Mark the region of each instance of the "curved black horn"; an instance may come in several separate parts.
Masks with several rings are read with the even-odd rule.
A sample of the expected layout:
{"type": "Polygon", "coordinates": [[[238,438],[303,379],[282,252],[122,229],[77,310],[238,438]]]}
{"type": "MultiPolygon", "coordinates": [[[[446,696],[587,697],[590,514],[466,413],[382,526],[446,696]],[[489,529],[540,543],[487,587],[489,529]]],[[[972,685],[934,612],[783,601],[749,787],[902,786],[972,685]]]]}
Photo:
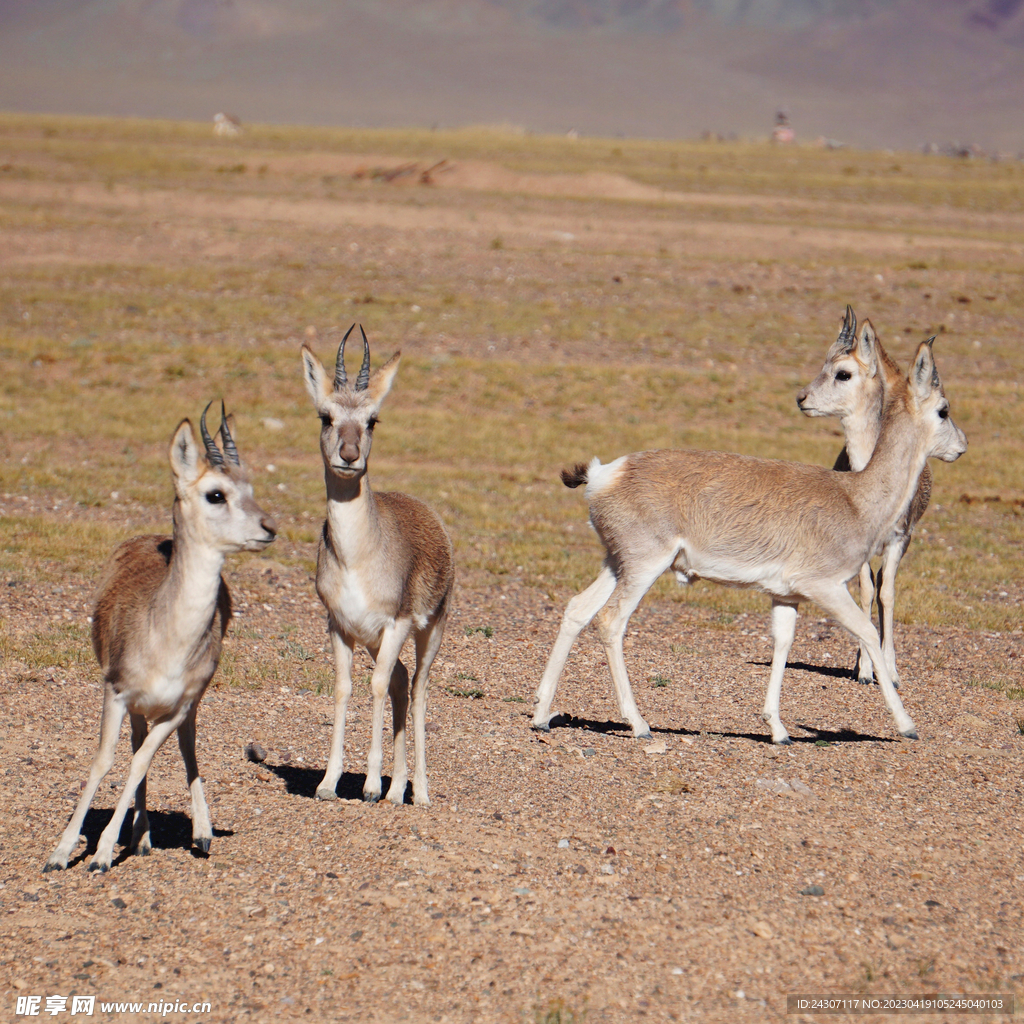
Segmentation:
{"type": "Polygon", "coordinates": [[[370,354],[368,341],[364,330],[360,324],[360,330],[364,345],[364,352],[362,364],[356,381],[355,388],[356,391],[366,390],[368,386],[370,371],[370,354]]]}
{"type": "Polygon", "coordinates": [[[205,408],[201,417],[200,427],[207,458],[210,464],[215,467],[220,467],[224,465],[223,455],[216,445],[208,430],[206,423],[206,414],[212,404],[212,400],[205,408]]]}
{"type": "Polygon", "coordinates": [[[228,420],[224,403],[222,399],[222,420],[220,430],[224,453],[236,466],[240,466],[240,461],[238,451],[229,429],[228,420]]]}
{"type": "Polygon", "coordinates": [[[842,329],[837,340],[837,344],[842,343],[848,351],[852,348],[856,338],[857,318],[849,303],[846,308],[846,314],[844,320],[842,329]]]}
{"type": "Polygon", "coordinates": [[[334,380],[334,386],[337,391],[347,386],[347,377],[345,369],[344,360],[345,345],[349,336],[355,328],[355,322],[345,334],[340,344],[337,356],[334,380]]]}

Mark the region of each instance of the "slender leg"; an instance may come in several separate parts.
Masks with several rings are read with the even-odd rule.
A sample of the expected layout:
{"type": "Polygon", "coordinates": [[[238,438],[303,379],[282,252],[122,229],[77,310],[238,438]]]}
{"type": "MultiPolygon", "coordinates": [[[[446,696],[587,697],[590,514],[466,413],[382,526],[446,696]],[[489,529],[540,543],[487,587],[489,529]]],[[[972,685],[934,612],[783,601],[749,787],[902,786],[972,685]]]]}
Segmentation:
{"type": "Polygon", "coordinates": [[[391,674],[389,686],[393,720],[393,765],[392,780],[385,798],[396,805],[403,805],[408,776],[406,745],[406,731],[409,696],[409,673],[402,661],[398,659],[391,674]]]}
{"type": "Polygon", "coordinates": [[[905,710],[894,686],[883,657],[877,633],[871,621],[856,604],[845,586],[829,586],[823,585],[819,588],[807,588],[807,596],[818,604],[867,647],[883,697],[900,734],[906,738],[917,739],[918,735],[913,722],[905,710]]]}
{"type": "Polygon", "coordinates": [[[197,700],[191,707],[178,729],[179,748],[185,765],[187,782],[191,796],[192,828],[193,844],[204,853],[208,854],[213,836],[213,831],[198,769],[195,751],[197,700]]]}
{"type": "MultiPolygon", "coordinates": [[[[141,856],[148,856],[151,852],[150,826],[146,806],[147,777],[143,777],[136,791],[135,798],[135,810],[131,849],[141,856]]],[[[133,756],[138,751],[148,732],[148,727],[144,714],[130,714],[133,756]]]]}
{"type": "Polygon", "coordinates": [[[550,655],[535,697],[536,707],[531,726],[538,730],[549,731],[550,710],[559,678],[571,648],[579,634],[606,603],[616,586],[616,578],[611,568],[606,564],[596,579],[590,586],[570,600],[563,617],[558,635],[550,655]]]}
{"type": "Polygon", "coordinates": [[[88,780],[70,820],[56,848],[44,866],[43,872],[66,869],[68,859],[78,842],[83,822],[100,783],[112,766],[120,730],[126,710],[124,703],[109,683],[105,683],[99,746],[91,767],[88,780]]]}
{"type": "Polygon", "coordinates": [[[660,575],[667,569],[671,563],[671,558],[635,568],[630,577],[620,577],[613,593],[597,616],[597,625],[612,676],[620,712],[632,727],[634,737],[640,739],[651,738],[650,727],[640,714],[633,695],[623,654],[623,637],[629,620],[640,601],[660,575]]]}
{"type": "Polygon", "coordinates": [[[881,566],[878,575],[878,600],[880,615],[880,628],[882,649],[886,664],[895,686],[899,687],[899,677],[896,665],[894,639],[894,617],[895,581],[901,560],[910,543],[911,535],[907,534],[886,547],[883,553],[881,566]]]}
{"type": "Polygon", "coordinates": [[[100,836],[96,853],[89,865],[89,870],[105,872],[109,869],[113,854],[113,848],[129,806],[133,799],[138,786],[147,773],[154,754],[171,733],[180,725],[188,713],[188,708],[183,708],[173,716],[154,724],[132,759],[127,780],[110,821],[100,836]]]}
{"type": "Polygon", "coordinates": [[[441,643],[446,626],[447,608],[433,623],[416,635],[416,666],[412,684],[414,750],[413,803],[422,806],[429,805],[426,765],[425,719],[429,673],[441,643]]]}
{"type": "Polygon", "coordinates": [[[772,606],[772,631],[774,642],[774,649],[769,682],[762,717],[770,726],[773,743],[781,745],[788,745],[792,742],[781,720],[779,712],[782,683],[787,661],[794,639],[798,608],[797,604],[774,599],[772,606]]]}
{"type": "Polygon", "coordinates": [[[363,791],[363,799],[368,802],[377,802],[381,795],[381,780],[384,704],[402,647],[411,627],[409,620],[402,620],[385,629],[380,646],[375,656],[376,662],[371,679],[372,702],[371,737],[366,776],[363,791]]]}
{"type": "Polygon", "coordinates": [[[343,754],[346,713],[352,690],[352,669],[355,640],[342,634],[332,622],[330,633],[335,663],[335,711],[329,758],[324,776],[316,790],[316,798],[322,800],[333,800],[337,799],[336,788],[343,772],[343,754]]]}
{"type": "MultiPolygon", "coordinates": [[[[872,605],[875,594],[874,580],[869,562],[865,562],[860,569],[859,582],[861,608],[868,619],[872,619],[872,605]]],[[[859,683],[869,685],[874,681],[869,652],[862,643],[858,651],[855,673],[859,683]]]]}

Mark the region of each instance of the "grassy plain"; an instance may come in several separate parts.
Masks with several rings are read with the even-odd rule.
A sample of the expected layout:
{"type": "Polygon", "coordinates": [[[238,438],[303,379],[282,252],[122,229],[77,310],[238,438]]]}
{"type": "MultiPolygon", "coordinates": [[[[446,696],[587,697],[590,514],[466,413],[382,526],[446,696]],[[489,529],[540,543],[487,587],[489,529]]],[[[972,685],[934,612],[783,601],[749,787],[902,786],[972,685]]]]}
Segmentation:
{"type": "MultiPolygon", "coordinates": [[[[67,528],[68,510],[134,507],[159,521],[169,503],[164,444],[178,418],[225,394],[263,490],[270,488],[298,557],[308,564],[322,502],[314,426],[298,373],[298,339],[315,339],[326,359],[352,319],[366,324],[378,358],[401,346],[407,357],[372,458],[376,486],[412,490],[436,504],[450,523],[466,584],[513,576],[561,597],[594,574],[598,558],[579,497],[557,483],[557,468],[578,458],[660,446],[703,446],[826,463],[840,446],[837,424],[803,420],[792,401],[795,391],[815,374],[847,300],[873,321],[893,354],[904,362],[919,339],[938,331],[937,359],[970,450],[955,466],[937,466],[934,503],[904,565],[898,610],[902,620],[1007,631],[1019,625],[1024,462],[1020,430],[1024,368],[1018,311],[1024,298],[1024,164],[735,143],[538,138],[482,131],[443,133],[253,127],[237,140],[214,139],[204,124],[0,117],[0,303],[2,491],[14,497],[45,496],[45,514],[5,517],[0,567],[14,576],[92,571],[101,553],[137,526],[130,516],[94,515],[67,528]],[[443,158],[453,170],[434,172],[435,186],[417,184],[418,172],[443,158]],[[417,167],[389,183],[373,175],[408,163],[417,167]],[[634,183],[663,190],[622,199],[634,183]]],[[[731,615],[764,605],[758,596],[703,586],[679,595],[666,582],[658,593],[731,615]]]]}

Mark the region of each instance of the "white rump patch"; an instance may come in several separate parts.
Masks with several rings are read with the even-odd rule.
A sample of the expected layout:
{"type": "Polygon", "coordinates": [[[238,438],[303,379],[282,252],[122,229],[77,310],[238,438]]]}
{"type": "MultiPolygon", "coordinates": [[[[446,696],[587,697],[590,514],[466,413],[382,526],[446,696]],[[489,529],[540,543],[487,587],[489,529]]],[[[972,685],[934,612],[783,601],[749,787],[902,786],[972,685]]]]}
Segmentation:
{"type": "Polygon", "coordinates": [[[628,456],[623,456],[606,465],[602,465],[599,459],[595,455],[588,467],[588,481],[585,492],[588,501],[605,490],[614,485],[628,456]]]}

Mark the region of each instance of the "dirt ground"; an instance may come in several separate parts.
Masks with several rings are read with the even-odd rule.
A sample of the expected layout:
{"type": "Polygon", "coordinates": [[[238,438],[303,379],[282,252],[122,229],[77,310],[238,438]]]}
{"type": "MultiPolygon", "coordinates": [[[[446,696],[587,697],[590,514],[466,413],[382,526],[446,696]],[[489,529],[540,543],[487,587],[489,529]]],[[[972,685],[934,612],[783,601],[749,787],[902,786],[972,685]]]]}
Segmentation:
{"type": "MultiPolygon", "coordinates": [[[[328,753],[334,701],[320,681],[331,678],[323,615],[308,573],[314,546],[282,535],[267,561],[228,561],[237,615],[225,647],[237,685],[218,673],[199,710],[198,756],[216,834],[209,857],[193,852],[185,776],[173,742],[158,754],[148,777],[154,850],[148,859],[121,854],[107,875],[85,870],[128,768],[128,737],[85,822],[84,840],[66,872],[40,873],[76,801],[96,747],[101,689],[89,657],[5,661],[0,668],[0,973],[5,1019],[15,1019],[19,998],[62,996],[96,996],[95,1020],[556,1022],[829,1020],[787,1012],[787,995],[1015,995],[1024,1013],[1024,736],[1006,694],[985,684],[1021,676],[1022,632],[898,626],[903,699],[922,739],[900,740],[878,690],[852,680],[853,644],[840,628],[804,609],[783,690],[782,715],[795,744],[775,749],[760,718],[771,650],[768,611],[730,617],[686,604],[687,593],[641,605],[626,636],[627,665],[654,740],[636,742],[618,715],[601,649],[592,631],[581,636],[560,684],[551,734],[531,732],[532,698],[567,598],[510,576],[460,568],[454,612],[432,677],[427,736],[431,807],[362,803],[370,704],[365,682],[351,704],[338,802],[313,799],[328,753]],[[245,758],[248,743],[265,748],[261,764],[245,758]]],[[[734,224],[679,213],[683,200],[631,209],[617,181],[590,179],[577,206],[529,206],[530,195],[478,208],[463,196],[502,186],[530,192],[526,178],[470,167],[449,201],[424,208],[395,192],[359,194],[344,203],[48,183],[4,183],[0,198],[11,207],[58,212],[6,232],[0,267],[194,261],[262,264],[337,241],[353,267],[373,250],[395,290],[418,273],[473,277],[478,265],[527,263],[556,290],[610,294],[609,269],[627,268],[622,307],[642,308],[653,249],[663,244],[714,268],[721,317],[766,307],[786,288],[796,318],[818,319],[836,291],[870,292],[878,261],[909,246],[903,225],[841,231],[748,216],[734,224]],[[865,256],[839,282],[827,254],[837,241],[865,256]],[[555,245],[583,254],[579,268],[561,264],[555,245]],[[485,245],[498,234],[523,254],[485,245]],[[755,261],[768,253],[784,265],[763,270],[755,261]]],[[[86,565],[37,579],[29,568],[0,574],[0,623],[17,644],[63,629],[82,648],[93,584],[106,551],[86,565]]],[[[621,357],[618,338],[511,343],[463,330],[412,337],[411,352],[461,351],[559,363],[621,357]]],[[[166,509],[127,503],[97,509],[74,504],[56,486],[0,494],[0,518],[33,515],[73,524],[104,517],[141,532],[166,530],[166,509]]],[[[998,255],[1016,243],[977,238],[948,210],[914,246],[998,255]]],[[[958,307],[954,289],[971,275],[954,261],[944,280],[947,323],[995,324],[984,303],[958,307]]],[[[886,291],[890,323],[918,323],[920,298],[886,291]]],[[[711,288],[704,269],[657,281],[658,292],[711,288]]],[[[962,375],[1004,373],[985,354],[947,358],[962,375]]],[[[17,439],[13,453],[40,452],[50,441],[17,439]]],[[[1020,599],[1019,566],[1007,566],[1007,588],[1020,599]]],[[[548,197],[573,191],[561,180],[546,185],[548,197]]],[[[511,304],[536,298],[508,287],[511,304]]]]}

